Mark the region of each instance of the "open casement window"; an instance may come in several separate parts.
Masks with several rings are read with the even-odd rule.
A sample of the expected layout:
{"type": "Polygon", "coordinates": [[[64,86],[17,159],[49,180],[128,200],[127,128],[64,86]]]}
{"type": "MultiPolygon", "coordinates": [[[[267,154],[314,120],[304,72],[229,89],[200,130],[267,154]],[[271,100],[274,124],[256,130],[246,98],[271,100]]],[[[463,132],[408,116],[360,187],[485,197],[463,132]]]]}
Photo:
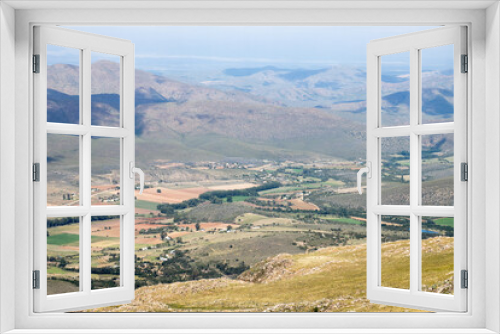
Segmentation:
{"type": "Polygon", "coordinates": [[[467,129],[466,120],[467,98],[466,27],[446,27],[373,41],[368,44],[367,65],[367,165],[368,171],[367,188],[367,297],[371,302],[427,310],[452,311],[466,311],[467,290],[462,286],[462,276],[467,268],[466,253],[467,195],[467,182],[463,181],[462,169],[467,161],[467,129]],[[408,81],[408,90],[404,92],[392,92],[391,81],[383,75],[396,70],[402,81],[408,81]],[[434,110],[429,109],[428,98],[430,91],[438,95],[442,103],[434,110]],[[443,252],[442,262],[438,263],[427,261],[428,252],[443,252]],[[429,71],[442,74],[443,80],[438,81],[425,80],[429,71]],[[447,268],[449,274],[446,279],[435,277],[436,268],[447,268]],[[391,254],[401,253],[405,261],[395,261],[391,254]],[[438,243],[434,234],[438,226],[442,242],[438,243]],[[446,177],[446,166],[450,167],[446,177]],[[447,81],[449,90],[444,89],[447,81]]]}
{"type": "Polygon", "coordinates": [[[34,312],[68,311],[129,302],[134,298],[134,161],[135,157],[134,84],[134,45],[128,41],[58,28],[41,26],[34,28],[33,80],[34,84],[34,225],[34,312]],[[97,112],[105,98],[114,107],[97,112]],[[53,98],[57,93],[64,104],[53,105],[53,98]],[[48,226],[60,229],[56,235],[48,231],[48,226]],[[101,61],[99,68],[94,68],[95,61],[101,61]],[[113,82],[104,87],[103,82],[113,82]]]}

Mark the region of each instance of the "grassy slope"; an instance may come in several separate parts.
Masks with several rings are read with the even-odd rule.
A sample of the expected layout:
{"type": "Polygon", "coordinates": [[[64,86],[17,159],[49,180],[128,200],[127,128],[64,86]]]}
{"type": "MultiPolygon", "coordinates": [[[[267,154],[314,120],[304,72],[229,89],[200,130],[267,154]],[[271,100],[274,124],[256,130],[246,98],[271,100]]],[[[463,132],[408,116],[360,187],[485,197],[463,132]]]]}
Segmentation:
{"type": "MultiPolygon", "coordinates": [[[[365,298],[366,290],[366,245],[325,248],[308,254],[287,255],[282,254],[262,262],[254,266],[235,280],[225,278],[175,283],[140,288],[136,290],[136,299],[130,304],[120,306],[97,309],[91,311],[120,312],[181,312],[185,311],[198,312],[260,312],[264,311],[279,312],[295,311],[304,312],[345,312],[349,311],[364,312],[407,312],[412,310],[395,307],[372,304],[365,298]]],[[[454,238],[439,237],[423,241],[424,253],[423,260],[429,273],[426,277],[434,282],[437,287],[448,284],[449,288],[452,269],[448,260],[453,257],[452,243],[454,238]]],[[[383,263],[383,268],[389,268],[385,275],[398,277],[397,270],[406,266],[409,259],[405,254],[397,251],[408,246],[408,240],[384,244],[383,248],[386,253],[395,250],[387,263],[383,263]]]]}

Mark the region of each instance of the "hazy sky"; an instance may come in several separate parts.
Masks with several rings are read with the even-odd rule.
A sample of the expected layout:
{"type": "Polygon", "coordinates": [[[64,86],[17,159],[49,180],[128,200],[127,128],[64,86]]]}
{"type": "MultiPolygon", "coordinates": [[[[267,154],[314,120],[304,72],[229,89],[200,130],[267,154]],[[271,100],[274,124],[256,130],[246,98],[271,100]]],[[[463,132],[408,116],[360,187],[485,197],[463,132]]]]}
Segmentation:
{"type": "MultiPolygon", "coordinates": [[[[106,27],[89,26],[85,27],[68,27],[73,29],[130,40],[135,44],[136,58],[136,68],[155,71],[207,67],[219,68],[274,65],[293,67],[322,67],[335,64],[344,64],[364,66],[366,61],[366,45],[371,40],[429,29],[434,27],[407,27],[397,26],[385,27],[381,26],[365,27],[353,26],[349,27],[313,26],[156,26],[138,26],[130,27],[110,26],[106,27]]],[[[52,62],[70,62],[65,58],[64,51],[50,58],[52,62]]],[[[437,56],[435,65],[446,67],[450,60],[437,56]]]]}

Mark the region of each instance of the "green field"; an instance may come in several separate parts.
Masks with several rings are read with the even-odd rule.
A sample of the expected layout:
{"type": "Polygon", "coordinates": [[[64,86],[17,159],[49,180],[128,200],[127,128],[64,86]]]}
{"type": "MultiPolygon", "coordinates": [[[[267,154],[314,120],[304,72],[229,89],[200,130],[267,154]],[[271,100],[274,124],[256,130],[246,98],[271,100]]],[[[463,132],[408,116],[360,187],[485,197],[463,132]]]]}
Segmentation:
{"type": "Polygon", "coordinates": [[[350,218],[336,218],[332,220],[340,223],[349,224],[361,225],[365,225],[365,222],[363,221],[358,220],[350,218]]]}
{"type": "Polygon", "coordinates": [[[49,267],[51,268],[47,268],[47,274],[52,275],[77,275],[79,274],[71,271],[69,271],[65,270],[61,268],[55,267],[49,267]]]}
{"type": "MultiPolygon", "coordinates": [[[[54,234],[47,237],[47,244],[52,245],[57,245],[59,246],[73,244],[78,245],[79,239],[79,234],[63,233],[59,234],[54,234]]],[[[108,241],[112,243],[119,243],[119,238],[112,238],[97,236],[91,236],[91,242],[94,243],[102,241],[108,241]]]]}
{"type": "Polygon", "coordinates": [[[454,218],[440,218],[438,219],[434,219],[434,222],[438,225],[445,226],[454,227],[454,218]]]}
{"type": "Polygon", "coordinates": [[[47,244],[58,245],[66,245],[79,242],[79,234],[62,233],[61,234],[51,235],[47,238],[47,244]]]}
{"type": "Polygon", "coordinates": [[[157,209],[158,203],[151,202],[142,200],[135,200],[135,207],[138,208],[154,211],[158,211],[158,207],[157,209]]]}

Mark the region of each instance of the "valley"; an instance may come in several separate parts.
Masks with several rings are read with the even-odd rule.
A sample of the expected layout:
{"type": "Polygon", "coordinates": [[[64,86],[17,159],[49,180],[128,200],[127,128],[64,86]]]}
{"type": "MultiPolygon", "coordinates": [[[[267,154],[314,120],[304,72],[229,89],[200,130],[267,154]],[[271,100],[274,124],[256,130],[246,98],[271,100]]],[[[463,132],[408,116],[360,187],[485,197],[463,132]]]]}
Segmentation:
{"type": "MultiPolygon", "coordinates": [[[[231,68],[186,82],[140,70],[136,70],[136,162],[146,175],[144,193],[140,195],[136,184],[135,250],[136,300],[131,304],[90,311],[106,312],[405,312],[409,310],[372,304],[365,299],[366,281],[366,194],[358,195],[356,187],[356,172],[364,165],[366,154],[365,71],[361,68],[342,69],[334,67],[322,70],[264,67],[255,69],[231,68]],[[306,287],[307,294],[301,293],[297,287],[306,287]]],[[[80,258],[80,217],[49,218],[47,238],[48,294],[78,291],[80,258]]],[[[47,201],[49,206],[79,206],[80,187],[79,142],[78,136],[48,135],[47,201]]],[[[422,224],[426,254],[425,290],[453,294],[453,218],[423,217],[422,224]]],[[[430,205],[453,205],[453,134],[422,137],[423,199],[430,205]]],[[[91,256],[92,290],[120,286],[120,247],[121,225],[119,216],[93,216],[91,226],[91,256]]],[[[92,139],[92,172],[91,205],[120,205],[120,171],[119,142],[97,137],[92,139]]],[[[384,204],[403,205],[409,201],[409,143],[407,138],[398,138],[382,143],[382,197],[384,204]]],[[[58,64],[50,68],[48,99],[48,122],[79,123],[77,66],[58,64]]],[[[394,287],[409,283],[409,261],[403,250],[408,248],[409,217],[381,216],[381,235],[388,269],[383,279],[394,287]]],[[[92,66],[92,124],[98,126],[119,120],[119,89],[109,83],[119,64],[101,60],[92,66]]],[[[436,81],[435,87],[425,92],[426,113],[434,121],[453,121],[453,97],[450,93],[450,76],[437,71],[428,75],[436,81]]],[[[383,97],[383,115],[396,124],[404,124],[409,102],[407,80],[396,75],[383,78],[389,93],[383,97]]]]}

